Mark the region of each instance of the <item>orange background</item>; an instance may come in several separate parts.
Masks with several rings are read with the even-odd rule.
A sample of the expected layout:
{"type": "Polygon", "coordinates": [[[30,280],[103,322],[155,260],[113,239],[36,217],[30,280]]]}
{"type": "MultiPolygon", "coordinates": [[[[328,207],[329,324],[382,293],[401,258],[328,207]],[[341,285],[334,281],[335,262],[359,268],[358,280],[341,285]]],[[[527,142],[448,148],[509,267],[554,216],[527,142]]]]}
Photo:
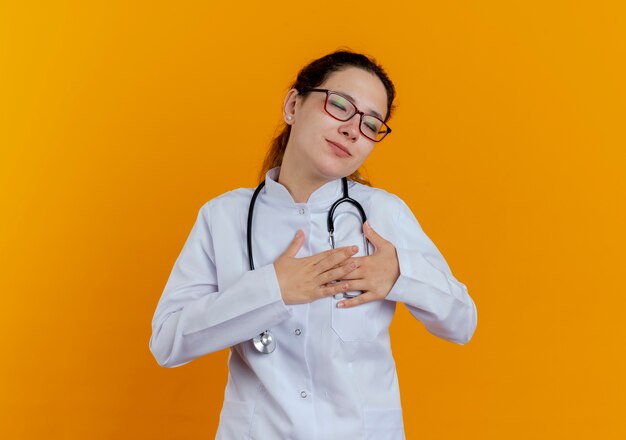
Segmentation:
{"type": "Polygon", "coordinates": [[[375,149],[365,166],[372,183],[404,198],[478,306],[478,327],[471,343],[461,347],[432,336],[400,306],[392,327],[392,342],[398,366],[408,439],[625,438],[626,391],[624,270],[626,183],[626,7],[624,2],[525,1],[351,2],[189,2],[2,2],[0,11],[0,287],[5,301],[0,308],[0,331],[3,343],[0,367],[0,437],[15,439],[208,439],[214,436],[226,381],[226,351],[203,357],[179,369],[160,369],[148,349],[152,315],[175,260],[203,203],[229,189],[253,186],[266,148],[280,120],[282,99],[300,66],[343,45],[372,55],[387,68],[398,89],[397,114],[389,123],[395,132],[375,149]]]}

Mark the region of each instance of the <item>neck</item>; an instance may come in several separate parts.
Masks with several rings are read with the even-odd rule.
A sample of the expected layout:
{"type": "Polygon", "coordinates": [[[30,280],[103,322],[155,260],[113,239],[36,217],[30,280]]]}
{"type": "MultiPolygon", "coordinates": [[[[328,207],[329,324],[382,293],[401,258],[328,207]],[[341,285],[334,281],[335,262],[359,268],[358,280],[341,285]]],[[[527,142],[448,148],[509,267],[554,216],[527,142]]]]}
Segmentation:
{"type": "Polygon", "coordinates": [[[312,193],[326,183],[328,181],[318,178],[317,179],[310,175],[306,175],[302,170],[295,169],[287,166],[283,163],[280,168],[279,175],[277,181],[286,187],[293,199],[297,203],[306,203],[312,193]]]}

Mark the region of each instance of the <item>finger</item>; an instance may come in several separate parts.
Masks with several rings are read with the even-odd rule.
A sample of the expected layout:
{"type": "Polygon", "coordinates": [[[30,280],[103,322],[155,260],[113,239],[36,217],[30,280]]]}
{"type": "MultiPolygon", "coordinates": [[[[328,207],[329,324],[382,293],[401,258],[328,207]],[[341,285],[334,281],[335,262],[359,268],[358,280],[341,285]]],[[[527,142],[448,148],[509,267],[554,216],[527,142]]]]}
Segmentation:
{"type": "Polygon", "coordinates": [[[358,279],[362,278],[368,271],[368,267],[371,267],[370,263],[368,259],[373,258],[377,258],[372,256],[366,257],[355,257],[353,256],[336,266],[331,269],[342,267],[353,262],[357,265],[355,269],[347,273],[344,279],[358,279]]]}
{"type": "Polygon", "coordinates": [[[350,248],[352,246],[345,246],[340,248],[330,249],[324,251],[306,258],[310,260],[315,266],[327,258],[335,254],[343,252],[350,248]]]}
{"type": "Polygon", "coordinates": [[[357,267],[357,268],[361,266],[357,260],[357,259],[363,257],[357,257],[353,256],[339,263],[332,267],[332,269],[335,269],[343,266],[350,263],[351,262],[355,262],[357,267]]]}
{"type": "Polygon", "coordinates": [[[317,263],[315,266],[316,271],[320,274],[343,262],[358,252],[358,246],[350,246],[342,249],[338,252],[333,253],[328,256],[317,263]]]}
{"type": "Polygon", "coordinates": [[[296,234],[294,238],[287,248],[283,254],[290,257],[295,257],[295,256],[304,242],[304,232],[299,229],[296,234]]]}
{"type": "Polygon", "coordinates": [[[340,283],[350,291],[367,291],[371,286],[366,279],[360,278],[350,279],[350,273],[348,275],[336,281],[327,283],[325,286],[331,286],[340,283]]]}
{"type": "MultiPolygon", "coordinates": [[[[328,284],[332,282],[338,281],[338,282],[350,280],[360,280],[364,279],[364,268],[355,263],[356,267],[351,270],[346,269],[345,273],[341,274],[338,277],[336,273],[332,275],[334,277],[330,280],[324,284],[328,284]]],[[[351,264],[353,259],[349,259],[346,263],[339,266],[338,269],[344,268],[346,265],[351,264]]],[[[325,278],[318,278],[318,280],[322,280],[325,278]]],[[[323,276],[330,271],[321,275],[323,276]]]]}
{"type": "Polygon", "coordinates": [[[323,284],[328,283],[335,280],[339,280],[346,277],[350,272],[354,271],[357,267],[356,263],[349,260],[342,264],[337,267],[330,269],[318,275],[316,280],[319,284],[323,284]]]}
{"type": "Polygon", "coordinates": [[[359,267],[363,267],[367,264],[369,259],[376,258],[376,257],[371,255],[369,256],[354,256],[350,258],[350,261],[354,261],[357,265],[359,267]]]}
{"type": "Polygon", "coordinates": [[[349,271],[338,278],[335,279],[339,281],[354,280],[359,280],[363,278],[363,274],[362,270],[363,269],[358,266],[353,270],[349,271]]]}
{"type": "Polygon", "coordinates": [[[347,292],[348,290],[348,283],[331,283],[325,286],[321,286],[317,291],[318,297],[321,298],[332,296],[338,293],[347,292]]]}
{"type": "Polygon", "coordinates": [[[350,308],[380,299],[377,295],[372,292],[367,292],[367,291],[356,297],[339,301],[337,305],[338,308],[350,308]]]}
{"type": "Polygon", "coordinates": [[[343,248],[344,250],[346,248],[344,247],[341,248],[329,249],[316,254],[305,257],[303,259],[314,265],[318,263],[320,261],[336,252],[340,252],[343,248]]]}

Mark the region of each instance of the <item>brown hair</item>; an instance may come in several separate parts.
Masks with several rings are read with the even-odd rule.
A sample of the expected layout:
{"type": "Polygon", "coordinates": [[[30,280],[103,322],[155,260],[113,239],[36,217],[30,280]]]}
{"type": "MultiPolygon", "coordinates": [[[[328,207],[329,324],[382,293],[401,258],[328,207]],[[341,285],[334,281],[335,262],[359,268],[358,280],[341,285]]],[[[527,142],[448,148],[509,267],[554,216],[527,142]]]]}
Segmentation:
{"type": "MultiPolygon", "coordinates": [[[[375,60],[362,54],[346,50],[338,50],[313,61],[300,70],[295,81],[288,89],[294,88],[299,91],[301,95],[307,95],[306,90],[317,87],[325,81],[330,74],[349,67],[357,67],[377,75],[385,87],[387,94],[387,113],[385,123],[389,120],[394,109],[393,101],[395,97],[395,87],[381,66],[377,64],[375,60]]],[[[284,154],[290,134],[291,125],[286,124],[279,126],[264,160],[259,176],[259,181],[264,180],[267,171],[282,164],[284,154]]],[[[360,170],[356,170],[348,178],[371,187],[369,180],[362,176],[360,170]]]]}

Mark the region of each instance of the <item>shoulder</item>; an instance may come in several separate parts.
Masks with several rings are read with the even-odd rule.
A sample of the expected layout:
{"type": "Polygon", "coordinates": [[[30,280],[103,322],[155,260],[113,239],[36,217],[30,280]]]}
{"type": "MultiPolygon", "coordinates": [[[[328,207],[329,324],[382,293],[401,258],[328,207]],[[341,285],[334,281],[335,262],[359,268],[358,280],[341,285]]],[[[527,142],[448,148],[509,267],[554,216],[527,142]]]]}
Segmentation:
{"type": "Polygon", "coordinates": [[[254,188],[238,188],[219,195],[205,202],[200,209],[200,215],[207,217],[214,216],[226,215],[239,212],[243,209],[247,209],[251,198],[254,192],[254,188]]]}

